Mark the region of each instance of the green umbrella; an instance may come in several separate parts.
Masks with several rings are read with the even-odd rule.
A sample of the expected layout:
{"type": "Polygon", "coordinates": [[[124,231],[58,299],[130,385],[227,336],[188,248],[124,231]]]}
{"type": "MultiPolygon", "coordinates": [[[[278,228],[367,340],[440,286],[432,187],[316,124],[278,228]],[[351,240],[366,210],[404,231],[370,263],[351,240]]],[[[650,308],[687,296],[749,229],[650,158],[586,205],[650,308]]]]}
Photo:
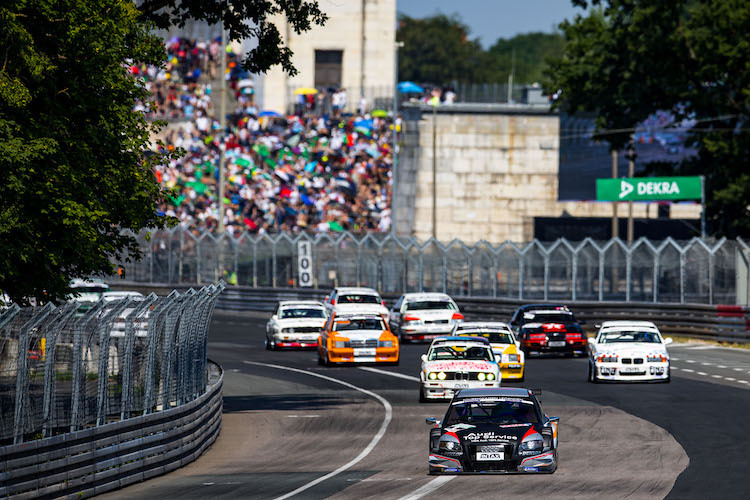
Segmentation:
{"type": "Polygon", "coordinates": [[[336,221],[329,221],[328,224],[330,229],[334,231],[343,232],[344,228],[336,221]]]}
{"type": "Polygon", "coordinates": [[[376,109],[378,110],[373,110],[371,114],[374,117],[379,117],[384,118],[382,117],[387,117],[388,115],[387,111],[382,109],[376,109]]]}

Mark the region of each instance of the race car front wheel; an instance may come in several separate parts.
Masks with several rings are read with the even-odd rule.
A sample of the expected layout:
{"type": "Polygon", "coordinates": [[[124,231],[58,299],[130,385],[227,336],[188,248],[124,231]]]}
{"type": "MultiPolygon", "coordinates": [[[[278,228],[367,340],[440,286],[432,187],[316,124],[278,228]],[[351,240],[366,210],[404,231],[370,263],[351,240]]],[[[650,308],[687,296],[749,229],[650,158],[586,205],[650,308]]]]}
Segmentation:
{"type": "Polygon", "coordinates": [[[595,370],[595,368],[593,368],[591,363],[589,363],[588,366],[588,381],[592,383],[598,383],[598,379],[595,370]]]}
{"type": "Polygon", "coordinates": [[[421,403],[425,403],[427,402],[427,398],[425,397],[424,390],[424,386],[421,384],[420,383],[419,390],[419,402],[421,403]]]}

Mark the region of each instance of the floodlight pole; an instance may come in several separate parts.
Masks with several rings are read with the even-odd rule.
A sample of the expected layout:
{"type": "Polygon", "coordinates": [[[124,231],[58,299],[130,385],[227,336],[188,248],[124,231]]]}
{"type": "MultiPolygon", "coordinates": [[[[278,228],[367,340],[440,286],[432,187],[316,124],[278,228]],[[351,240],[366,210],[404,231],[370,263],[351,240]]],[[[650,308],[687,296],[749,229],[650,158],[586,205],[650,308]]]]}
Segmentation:
{"type": "Polygon", "coordinates": [[[399,102],[398,81],[398,60],[399,48],[404,47],[404,42],[397,42],[395,44],[394,71],[394,86],[393,90],[394,94],[393,105],[393,129],[392,140],[393,144],[392,149],[392,163],[391,208],[391,233],[393,238],[397,237],[396,221],[397,195],[397,173],[398,153],[397,149],[398,145],[398,136],[397,123],[399,102]]]}
{"type": "Polygon", "coordinates": [[[220,56],[221,62],[220,80],[221,78],[220,93],[220,111],[219,124],[220,122],[219,145],[220,151],[218,185],[218,224],[217,229],[220,236],[225,232],[224,222],[225,206],[224,207],[225,189],[225,172],[226,168],[225,145],[226,123],[226,50],[227,40],[223,22],[222,20],[221,31],[221,52],[220,56]]]}
{"type": "MultiPolygon", "coordinates": [[[[612,238],[618,238],[619,234],[618,207],[618,202],[614,201],[612,204],[613,208],[612,223],[612,238]]],[[[611,153],[612,157],[612,178],[617,180],[618,176],[618,151],[613,149],[611,153]]]]}
{"type": "Polygon", "coordinates": [[[705,176],[701,175],[700,177],[701,185],[701,238],[705,239],[707,235],[706,230],[706,213],[705,190],[705,176]]]}

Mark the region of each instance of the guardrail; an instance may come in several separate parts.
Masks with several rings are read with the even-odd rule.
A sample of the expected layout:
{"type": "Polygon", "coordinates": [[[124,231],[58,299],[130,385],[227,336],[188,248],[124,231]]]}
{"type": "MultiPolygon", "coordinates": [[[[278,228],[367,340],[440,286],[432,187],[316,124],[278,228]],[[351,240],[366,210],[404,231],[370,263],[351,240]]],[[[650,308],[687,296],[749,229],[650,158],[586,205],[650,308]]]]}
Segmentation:
{"type": "Polygon", "coordinates": [[[180,406],[162,411],[36,441],[0,447],[0,497],[20,495],[28,498],[74,496],[81,498],[90,497],[169,472],[195,460],[218,436],[221,424],[223,374],[218,365],[213,365],[214,374],[209,379],[209,389],[196,399],[180,406]]]}
{"type": "MultiPolygon", "coordinates": [[[[586,321],[584,327],[591,332],[599,322],[610,320],[651,320],[665,333],[695,338],[742,343],[750,342],[750,308],[746,306],[636,302],[562,301],[571,307],[578,317],[586,321]]],[[[217,309],[228,311],[256,311],[271,312],[280,300],[322,300],[328,291],[317,289],[283,288],[260,288],[229,286],[217,302],[217,309]]],[[[483,297],[453,297],[468,320],[493,320],[508,321],[518,306],[539,301],[483,297]]],[[[113,284],[113,288],[145,291],[166,291],[170,285],[153,285],[120,282],[113,284]]],[[[385,301],[392,305],[400,294],[382,294],[385,301]]]]}

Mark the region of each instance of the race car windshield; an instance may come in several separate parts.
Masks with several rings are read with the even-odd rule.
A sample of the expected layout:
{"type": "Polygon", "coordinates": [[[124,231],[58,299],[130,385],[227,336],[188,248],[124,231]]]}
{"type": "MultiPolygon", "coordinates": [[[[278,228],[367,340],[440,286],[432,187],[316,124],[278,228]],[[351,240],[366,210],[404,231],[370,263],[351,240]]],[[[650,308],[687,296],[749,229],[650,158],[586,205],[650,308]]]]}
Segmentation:
{"type": "Polygon", "coordinates": [[[471,360],[494,361],[494,357],[490,348],[479,346],[466,347],[460,346],[437,346],[430,350],[428,357],[428,361],[445,360],[471,360]]]}
{"type": "Polygon", "coordinates": [[[405,311],[425,310],[457,310],[456,306],[452,303],[448,301],[427,300],[421,301],[407,302],[405,306],[405,311]]]}
{"type": "Polygon", "coordinates": [[[374,295],[356,294],[352,294],[350,295],[345,295],[341,296],[336,300],[340,304],[381,304],[379,297],[374,295]]]}
{"type": "Polygon", "coordinates": [[[523,321],[525,323],[571,323],[576,322],[572,313],[549,313],[541,312],[539,313],[525,313],[523,321]]]}
{"type": "Polygon", "coordinates": [[[540,422],[540,415],[532,400],[520,398],[499,398],[494,401],[473,401],[459,402],[452,405],[446,416],[444,425],[448,426],[463,423],[491,422],[501,424],[513,424],[530,423],[534,424],[540,422]]]}
{"type": "Polygon", "coordinates": [[[280,319],[307,318],[325,318],[324,310],[319,308],[286,308],[281,310],[280,315],[280,319]]]}
{"type": "Polygon", "coordinates": [[[356,319],[348,319],[334,322],[334,331],[345,331],[368,330],[379,330],[381,331],[386,329],[383,320],[378,318],[358,318],[356,319]]]}
{"type": "Polygon", "coordinates": [[[500,331],[474,330],[466,330],[460,332],[459,336],[483,337],[489,340],[490,343],[503,344],[514,344],[514,339],[509,333],[500,331]]]}
{"type": "Polygon", "coordinates": [[[653,332],[631,331],[618,331],[616,332],[607,332],[602,334],[600,343],[629,343],[633,342],[648,343],[661,343],[658,334],[653,332]]]}

